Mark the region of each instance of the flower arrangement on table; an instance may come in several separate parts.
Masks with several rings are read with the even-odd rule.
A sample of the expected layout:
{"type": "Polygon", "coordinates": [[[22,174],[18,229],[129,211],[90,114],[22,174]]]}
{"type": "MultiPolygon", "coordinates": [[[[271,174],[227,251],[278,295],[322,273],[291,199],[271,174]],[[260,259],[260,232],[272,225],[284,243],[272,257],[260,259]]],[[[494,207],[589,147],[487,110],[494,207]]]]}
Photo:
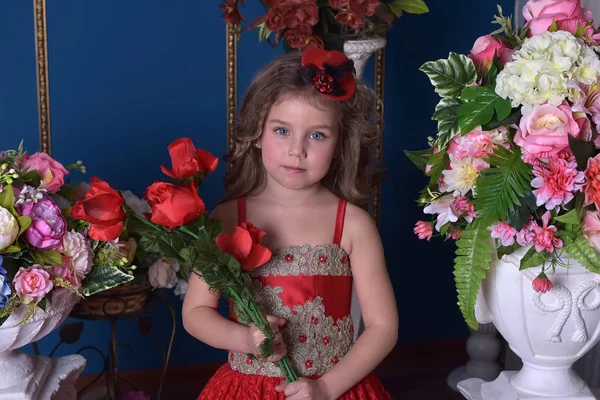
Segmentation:
{"type": "MultiPolygon", "coordinates": [[[[85,194],[85,198],[77,202],[70,212],[71,216],[88,222],[90,238],[99,240],[119,238],[125,231],[130,235],[139,237],[138,247],[145,253],[161,255],[161,260],[150,267],[149,278],[154,287],[174,287],[178,279],[186,282],[191,273],[198,275],[214,290],[223,293],[231,302],[240,323],[247,324],[253,323],[262,330],[266,338],[261,345],[261,357],[268,357],[273,351],[273,333],[260,305],[255,301],[251,292],[251,281],[246,272],[266,263],[271,257],[271,251],[259,243],[265,233],[248,223],[238,226],[234,235],[224,233],[220,221],[208,218],[205,211],[205,205],[199,194],[199,189],[205,177],[217,167],[218,160],[208,152],[196,148],[190,138],[180,138],[168,146],[172,164],[171,170],[161,165],[162,170],[174,183],[159,181],[147,187],[144,197],[150,210],[135,212],[120,193],[98,178],[91,178],[91,189],[85,194]],[[111,233],[108,238],[103,233],[111,233]]],[[[290,382],[298,379],[286,358],[277,362],[284,377],[290,382]]]]}
{"type": "Polygon", "coordinates": [[[580,0],[530,0],[523,8],[526,24],[523,30],[513,27],[511,19],[503,16],[501,7],[495,21],[501,29],[477,39],[469,55],[450,53],[449,58],[426,63],[421,67],[441,97],[433,115],[437,123],[437,136],[429,138],[429,149],[405,153],[431,180],[421,192],[419,202],[432,221],[417,221],[414,230],[419,238],[429,240],[434,235],[456,240],[455,277],[460,309],[467,323],[476,330],[477,324],[474,315],[476,297],[495,250],[499,258],[522,247],[530,247],[521,261],[521,269],[543,265],[542,271],[533,281],[533,290],[546,293],[552,286],[551,273],[558,267],[569,267],[562,260],[565,254],[595,273],[600,273],[600,88],[599,31],[593,27],[591,12],[581,7],[580,0]]]}
{"type": "Polygon", "coordinates": [[[20,323],[25,323],[35,312],[37,307],[44,310],[56,290],[68,290],[82,297],[110,288],[130,279],[130,268],[124,258],[122,248],[115,242],[110,241],[99,231],[88,231],[85,222],[68,214],[69,210],[85,191],[86,185],[68,185],[69,170],[75,169],[85,172],[85,168],[80,161],[66,167],[45,153],[41,152],[30,154],[25,153],[21,144],[17,150],[0,151],[0,326],[20,307],[27,307],[20,323]],[[100,239],[93,240],[90,233],[96,235],[100,239]]]}
{"type": "MultiPolygon", "coordinates": [[[[247,29],[258,28],[259,40],[268,40],[273,47],[283,40],[285,49],[297,49],[301,51],[314,47],[343,51],[343,41],[348,39],[359,40],[381,35],[391,28],[393,21],[405,12],[419,14],[429,12],[424,0],[264,0],[260,1],[267,11],[249,25],[247,29]],[[273,32],[274,38],[270,40],[273,32]]],[[[238,5],[244,5],[243,0],[225,0],[224,4],[218,4],[224,11],[222,16],[227,23],[237,26],[241,31],[241,23],[244,19],[239,10],[238,5]]]]}

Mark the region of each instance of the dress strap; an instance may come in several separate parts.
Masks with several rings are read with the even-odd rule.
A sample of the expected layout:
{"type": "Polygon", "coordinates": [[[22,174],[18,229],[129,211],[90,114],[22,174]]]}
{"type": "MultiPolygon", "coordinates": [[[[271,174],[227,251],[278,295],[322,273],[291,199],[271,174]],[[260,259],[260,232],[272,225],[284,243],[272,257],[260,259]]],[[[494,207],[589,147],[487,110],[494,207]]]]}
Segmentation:
{"type": "Polygon", "coordinates": [[[241,197],[237,199],[237,209],[238,221],[238,225],[240,225],[243,223],[247,222],[246,217],[246,199],[245,197],[241,197]]]}
{"type": "Polygon", "coordinates": [[[334,235],[333,244],[340,245],[343,231],[347,201],[340,198],[338,203],[338,207],[335,227],[335,231],[334,235]]]}

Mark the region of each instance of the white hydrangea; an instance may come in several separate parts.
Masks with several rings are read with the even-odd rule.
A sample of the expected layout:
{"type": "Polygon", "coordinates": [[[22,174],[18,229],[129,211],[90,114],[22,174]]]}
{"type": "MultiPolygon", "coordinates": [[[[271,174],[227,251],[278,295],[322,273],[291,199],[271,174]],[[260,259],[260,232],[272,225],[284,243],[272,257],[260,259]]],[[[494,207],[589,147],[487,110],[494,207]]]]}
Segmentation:
{"type": "Polygon", "coordinates": [[[534,36],[526,40],[521,49],[516,52],[511,61],[507,63],[497,78],[496,91],[501,97],[510,99],[513,107],[523,105],[525,109],[547,102],[555,106],[561,104],[568,94],[570,81],[575,80],[588,84],[597,80],[600,73],[600,61],[594,51],[580,39],[565,31],[556,31],[534,36]]]}

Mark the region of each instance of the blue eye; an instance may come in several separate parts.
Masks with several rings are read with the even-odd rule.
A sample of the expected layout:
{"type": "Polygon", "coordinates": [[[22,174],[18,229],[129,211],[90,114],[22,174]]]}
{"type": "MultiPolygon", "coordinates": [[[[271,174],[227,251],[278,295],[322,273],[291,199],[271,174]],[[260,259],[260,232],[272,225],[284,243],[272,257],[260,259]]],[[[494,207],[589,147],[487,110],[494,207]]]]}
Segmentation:
{"type": "Polygon", "coordinates": [[[316,140],[323,140],[325,139],[325,135],[323,133],[319,132],[314,132],[310,134],[309,138],[316,140]]]}
{"type": "Polygon", "coordinates": [[[277,135],[287,135],[288,133],[287,129],[279,127],[277,128],[275,128],[274,131],[277,135]]]}

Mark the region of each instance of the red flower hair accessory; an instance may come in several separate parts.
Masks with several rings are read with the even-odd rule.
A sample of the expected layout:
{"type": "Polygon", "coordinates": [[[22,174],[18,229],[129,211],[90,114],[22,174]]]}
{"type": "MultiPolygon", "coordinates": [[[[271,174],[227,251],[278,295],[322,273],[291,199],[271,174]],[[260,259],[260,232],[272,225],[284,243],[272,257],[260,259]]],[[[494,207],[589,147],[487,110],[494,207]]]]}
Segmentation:
{"type": "Polygon", "coordinates": [[[315,48],[311,48],[304,53],[301,61],[302,71],[302,75],[305,81],[312,86],[320,93],[333,100],[340,101],[344,101],[349,99],[354,95],[356,88],[355,71],[353,61],[349,59],[342,53],[338,51],[331,51],[315,48]]]}

